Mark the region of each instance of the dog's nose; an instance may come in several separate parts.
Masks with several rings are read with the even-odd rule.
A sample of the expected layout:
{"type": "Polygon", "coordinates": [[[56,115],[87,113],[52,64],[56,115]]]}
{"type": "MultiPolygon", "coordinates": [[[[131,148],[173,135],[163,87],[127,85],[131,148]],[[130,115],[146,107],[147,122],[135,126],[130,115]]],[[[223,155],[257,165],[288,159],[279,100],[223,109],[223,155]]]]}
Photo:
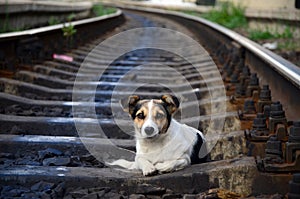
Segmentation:
{"type": "Polygon", "coordinates": [[[154,128],[149,126],[144,129],[144,130],[147,135],[151,135],[154,131],[154,128]]]}

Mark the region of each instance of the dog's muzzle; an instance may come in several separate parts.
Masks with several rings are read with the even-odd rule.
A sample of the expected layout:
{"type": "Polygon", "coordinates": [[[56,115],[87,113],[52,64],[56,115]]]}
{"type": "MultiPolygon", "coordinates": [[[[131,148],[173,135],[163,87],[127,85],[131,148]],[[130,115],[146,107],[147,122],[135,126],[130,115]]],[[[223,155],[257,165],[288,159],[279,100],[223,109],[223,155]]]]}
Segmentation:
{"type": "Polygon", "coordinates": [[[144,129],[144,130],[146,134],[146,135],[151,136],[153,134],[154,130],[154,128],[150,126],[149,126],[144,129]]]}
{"type": "Polygon", "coordinates": [[[151,139],[155,137],[159,134],[158,131],[159,130],[155,127],[150,125],[146,125],[148,126],[145,126],[142,130],[143,133],[141,134],[145,137],[143,138],[151,139]]]}

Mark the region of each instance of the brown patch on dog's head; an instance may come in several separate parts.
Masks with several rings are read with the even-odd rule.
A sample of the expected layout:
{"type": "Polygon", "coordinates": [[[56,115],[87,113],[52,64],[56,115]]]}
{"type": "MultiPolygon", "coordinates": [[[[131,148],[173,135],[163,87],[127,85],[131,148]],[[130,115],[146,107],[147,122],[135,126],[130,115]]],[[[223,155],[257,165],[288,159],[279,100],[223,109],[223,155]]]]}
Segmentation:
{"type": "Polygon", "coordinates": [[[161,99],[165,104],[167,108],[167,111],[171,114],[172,114],[178,109],[179,105],[179,100],[177,99],[178,98],[172,95],[163,95],[162,94],[161,99]]]}
{"type": "Polygon", "coordinates": [[[134,96],[130,96],[126,99],[121,99],[121,101],[120,102],[124,111],[129,113],[131,115],[133,112],[138,101],[140,101],[140,97],[136,95],[132,95],[134,96]]]}

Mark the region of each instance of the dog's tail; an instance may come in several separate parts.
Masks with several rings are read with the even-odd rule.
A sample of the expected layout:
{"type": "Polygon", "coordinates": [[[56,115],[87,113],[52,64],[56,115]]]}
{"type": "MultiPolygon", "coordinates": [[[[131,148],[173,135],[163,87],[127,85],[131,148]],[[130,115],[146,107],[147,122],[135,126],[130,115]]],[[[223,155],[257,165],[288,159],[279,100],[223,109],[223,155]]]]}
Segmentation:
{"type": "Polygon", "coordinates": [[[107,162],[105,163],[111,166],[118,166],[128,169],[132,169],[130,170],[135,169],[137,169],[136,164],[135,162],[128,161],[123,159],[119,159],[119,160],[114,161],[110,163],[107,162]]]}

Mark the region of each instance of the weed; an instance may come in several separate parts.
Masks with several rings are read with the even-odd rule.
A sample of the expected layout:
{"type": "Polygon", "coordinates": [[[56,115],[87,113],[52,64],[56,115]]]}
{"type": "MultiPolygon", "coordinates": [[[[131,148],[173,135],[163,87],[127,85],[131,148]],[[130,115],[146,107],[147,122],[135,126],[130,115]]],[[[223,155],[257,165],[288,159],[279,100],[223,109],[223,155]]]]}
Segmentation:
{"type": "Polygon", "coordinates": [[[274,38],[274,35],[268,30],[261,31],[261,30],[256,29],[254,30],[249,30],[249,38],[252,40],[256,40],[254,41],[265,39],[263,40],[268,39],[274,38]]]}
{"type": "Polygon", "coordinates": [[[222,4],[220,9],[214,9],[208,12],[201,15],[204,18],[224,26],[228,28],[233,29],[241,27],[246,27],[247,25],[247,20],[244,13],[245,13],[245,9],[241,6],[236,6],[231,3],[227,2],[226,2],[222,4]]]}
{"type": "Polygon", "coordinates": [[[300,51],[300,44],[296,42],[295,42],[292,40],[286,40],[288,41],[280,42],[278,45],[278,49],[280,50],[284,50],[284,51],[288,50],[293,51],[300,51]]]}
{"type": "Polygon", "coordinates": [[[67,21],[70,22],[74,20],[76,16],[74,13],[72,13],[67,16],[67,21]]]}
{"type": "Polygon", "coordinates": [[[100,4],[97,4],[92,7],[92,11],[96,16],[100,16],[113,13],[116,12],[116,9],[111,7],[106,7],[100,4]]]}
{"type": "Polygon", "coordinates": [[[51,16],[48,21],[48,24],[51,25],[55,25],[60,23],[60,21],[58,19],[53,16],[51,16]]]}
{"type": "Polygon", "coordinates": [[[66,25],[65,23],[62,29],[63,33],[63,35],[66,37],[70,37],[74,35],[77,31],[72,24],[66,25]]]}
{"type": "Polygon", "coordinates": [[[267,28],[265,30],[253,29],[248,30],[250,40],[251,39],[257,41],[259,40],[274,39],[286,38],[289,39],[293,38],[293,32],[292,32],[290,27],[286,27],[281,34],[278,30],[272,31],[267,28]]]}
{"type": "Polygon", "coordinates": [[[225,3],[220,5],[222,6],[218,9],[215,8],[208,12],[202,14],[198,12],[194,11],[185,10],[184,13],[204,18],[210,21],[217,23],[226,27],[230,29],[233,29],[239,32],[242,32],[242,34],[255,41],[266,40],[278,40],[278,49],[284,49],[291,50],[300,49],[300,45],[299,42],[295,42],[294,31],[291,27],[287,25],[283,30],[280,27],[282,23],[281,21],[278,21],[279,26],[275,26],[275,29],[270,30],[269,28],[259,29],[250,29],[245,15],[245,8],[240,6],[236,6],[231,3],[225,3]],[[277,30],[281,29],[282,31],[277,30]]]}
{"type": "Polygon", "coordinates": [[[294,34],[293,36],[293,31],[292,31],[290,26],[287,26],[284,30],[282,34],[281,35],[282,37],[287,38],[293,38],[294,34]]]}
{"type": "Polygon", "coordinates": [[[72,24],[69,23],[67,26],[65,23],[62,29],[64,38],[65,36],[66,38],[66,40],[68,48],[71,48],[73,44],[73,36],[77,31],[72,24]]]}

